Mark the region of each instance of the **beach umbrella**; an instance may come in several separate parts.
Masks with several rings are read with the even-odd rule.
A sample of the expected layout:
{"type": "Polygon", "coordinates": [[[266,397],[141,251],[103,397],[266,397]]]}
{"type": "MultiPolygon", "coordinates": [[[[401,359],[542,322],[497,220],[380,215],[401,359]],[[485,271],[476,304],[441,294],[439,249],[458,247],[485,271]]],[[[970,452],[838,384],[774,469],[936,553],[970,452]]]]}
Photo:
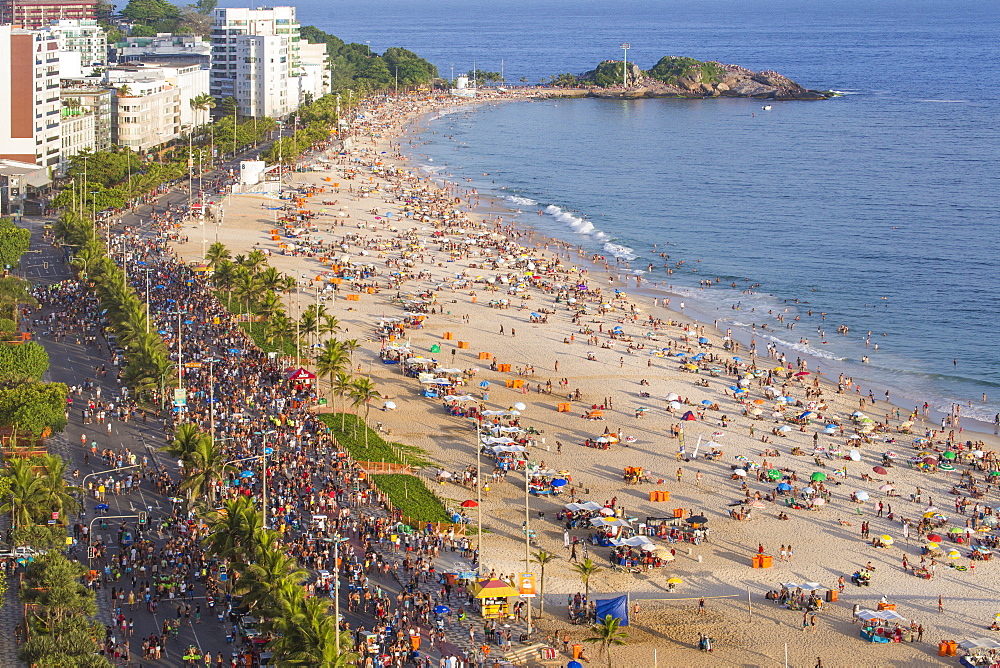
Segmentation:
{"type": "Polygon", "coordinates": [[[788,432],[793,431],[791,427],[787,425],[782,425],[784,426],[779,427],[778,431],[783,432],[788,432]]]}
{"type": "Polygon", "coordinates": [[[859,490],[855,492],[854,496],[857,500],[862,501],[869,500],[869,493],[863,490],[859,490]]]}
{"type": "Polygon", "coordinates": [[[816,498],[813,502],[814,505],[817,506],[825,505],[826,501],[825,499],[821,498],[816,498]]]}
{"type": "Polygon", "coordinates": [[[1000,471],[991,471],[988,475],[992,477],[1000,476],[1000,471]]]}
{"type": "Polygon", "coordinates": [[[614,510],[610,508],[604,507],[599,510],[599,513],[604,516],[611,516],[615,514],[614,510]]]}
{"type": "Polygon", "coordinates": [[[444,605],[438,605],[433,608],[433,612],[436,614],[446,614],[451,612],[451,610],[448,606],[444,605]]]}
{"type": "Polygon", "coordinates": [[[387,401],[383,403],[386,410],[392,410],[396,409],[397,406],[395,402],[391,401],[387,401]]]}
{"type": "Polygon", "coordinates": [[[828,428],[824,428],[823,432],[828,435],[831,435],[836,433],[836,428],[830,427],[826,427],[828,428]]]}
{"type": "Polygon", "coordinates": [[[671,409],[676,410],[680,410],[684,407],[683,406],[682,404],[676,401],[671,401],[669,405],[671,409]]]}
{"type": "Polygon", "coordinates": [[[956,470],[955,467],[950,464],[946,463],[942,463],[938,468],[942,471],[952,471],[956,470]]]}
{"type": "Polygon", "coordinates": [[[526,410],[527,406],[522,402],[518,402],[513,405],[514,410],[521,411],[526,410]]]}
{"type": "Polygon", "coordinates": [[[466,508],[474,508],[479,506],[478,502],[474,500],[467,500],[460,503],[461,507],[466,508]]]}
{"type": "Polygon", "coordinates": [[[953,451],[945,451],[941,456],[945,459],[954,460],[956,457],[956,453],[953,451]]]}
{"type": "Polygon", "coordinates": [[[887,535],[883,535],[879,538],[883,544],[890,545],[893,543],[893,539],[891,536],[887,535]]]}
{"type": "Polygon", "coordinates": [[[710,342],[709,341],[708,338],[704,337],[700,337],[698,341],[698,342],[702,344],[706,344],[710,342]]]}
{"type": "Polygon", "coordinates": [[[555,479],[551,481],[551,485],[554,487],[561,487],[566,485],[567,484],[567,480],[563,479],[555,479]]]}
{"type": "Polygon", "coordinates": [[[790,491],[792,488],[790,484],[782,482],[778,484],[776,489],[780,491],[790,491]]]}
{"type": "Polygon", "coordinates": [[[710,400],[709,400],[705,399],[707,400],[703,400],[699,403],[704,406],[710,406],[714,403],[710,400]]]}
{"type": "Polygon", "coordinates": [[[489,381],[484,380],[479,383],[479,387],[484,389],[489,387],[490,385],[489,381]]]}
{"type": "Polygon", "coordinates": [[[937,459],[935,457],[931,456],[927,456],[922,460],[924,464],[931,465],[933,465],[937,463],[937,459]]]}
{"type": "Polygon", "coordinates": [[[780,480],[783,476],[782,472],[777,469],[771,469],[767,471],[767,477],[773,481],[780,480]]]}
{"type": "Polygon", "coordinates": [[[746,477],[747,473],[744,469],[736,469],[733,471],[733,475],[735,475],[739,477],[746,477]]]}
{"type": "Polygon", "coordinates": [[[953,534],[955,535],[964,533],[964,529],[960,527],[954,527],[948,531],[949,534],[953,534]]]}
{"type": "Polygon", "coordinates": [[[729,389],[735,392],[740,392],[745,391],[740,388],[740,387],[733,385],[734,386],[729,386],[729,389]]]}
{"type": "Polygon", "coordinates": [[[888,451],[883,454],[883,456],[890,459],[894,459],[899,457],[900,456],[896,453],[892,451],[888,451]]]}
{"type": "Polygon", "coordinates": [[[934,541],[927,543],[926,548],[929,550],[933,550],[938,549],[940,545],[939,544],[938,542],[932,542],[934,541]]]}
{"type": "Polygon", "coordinates": [[[686,519],[687,523],[692,524],[704,524],[708,522],[708,518],[702,515],[694,515],[686,519]]]}
{"type": "Polygon", "coordinates": [[[794,374],[797,377],[801,377],[805,376],[810,375],[810,372],[805,371],[801,371],[794,374]]]}
{"type": "Polygon", "coordinates": [[[572,661],[571,661],[566,664],[566,668],[583,668],[583,664],[578,661],[574,660],[572,661]]]}
{"type": "Polygon", "coordinates": [[[759,408],[755,408],[749,412],[753,415],[756,416],[762,415],[763,411],[763,410],[759,408]]]}
{"type": "Polygon", "coordinates": [[[815,472],[809,477],[813,481],[822,481],[826,480],[827,476],[824,472],[815,472]]]}
{"type": "Polygon", "coordinates": [[[891,484],[885,484],[879,487],[879,491],[883,492],[887,492],[895,490],[895,487],[891,484]]]}
{"type": "Polygon", "coordinates": [[[678,577],[672,577],[667,580],[667,584],[672,584],[676,585],[678,584],[682,584],[682,579],[678,577]]]}
{"type": "Polygon", "coordinates": [[[857,449],[851,449],[848,456],[851,460],[856,462],[861,460],[861,455],[857,449]]]}
{"type": "Polygon", "coordinates": [[[961,556],[960,552],[957,550],[950,550],[947,555],[949,559],[956,560],[960,558],[961,556]]]}
{"type": "Polygon", "coordinates": [[[762,399],[754,399],[752,403],[759,406],[764,404],[766,402],[762,399]]]}
{"type": "Polygon", "coordinates": [[[872,469],[874,473],[882,475],[886,475],[888,471],[884,468],[880,466],[877,466],[872,469]]]}
{"type": "Polygon", "coordinates": [[[749,507],[756,509],[764,509],[765,505],[762,501],[758,500],[753,500],[749,505],[749,507]]]}
{"type": "Polygon", "coordinates": [[[680,398],[679,397],[676,393],[668,393],[665,398],[668,401],[676,401],[680,398]]]}

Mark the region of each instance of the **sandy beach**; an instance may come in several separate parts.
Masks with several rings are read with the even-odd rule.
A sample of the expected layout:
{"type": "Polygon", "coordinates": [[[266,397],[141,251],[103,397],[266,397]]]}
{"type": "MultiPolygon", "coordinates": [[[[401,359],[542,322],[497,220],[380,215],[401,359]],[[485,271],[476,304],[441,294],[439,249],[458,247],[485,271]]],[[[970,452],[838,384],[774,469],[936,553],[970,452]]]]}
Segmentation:
{"type": "MultiPolygon", "coordinates": [[[[292,251],[296,239],[271,239],[276,199],[252,194],[229,196],[223,225],[206,228],[207,242],[220,241],[235,255],[259,248],[270,252],[269,264],[306,285],[285,300],[292,317],[320,298],[343,325],[342,335],[362,341],[354,372],[371,377],[395,409],[371,412],[391,439],[423,448],[436,466],[421,472],[435,492],[455,506],[477,493],[461,483],[461,472],[476,463],[476,433],[469,419],[451,415],[442,399],[421,396],[425,386],[379,356],[386,347],[407,345],[411,355],[436,358],[441,367],[465,370],[455,395],[471,394],[484,410],[503,410],[523,402],[519,424],[534,427],[526,456],[542,468],[570,472],[561,495],[530,498],[531,527],[539,547],[559,555],[546,571],[547,611],[539,626],[545,634],[567,631],[573,641],[586,636],[586,627],[566,623],[566,597],[584,589],[571,567],[559,510],[573,499],[615,505],[615,515],[636,528],[648,518],[705,515],[709,532],[697,542],[651,540],[675,551],[673,562],[636,573],[612,569],[609,547],[588,545],[589,556],[604,569],[591,580],[592,598],[629,593],[637,606],[627,647],[612,649],[614,666],[639,665],[657,666],[783,665],[811,666],[894,666],[954,665],[958,660],[937,657],[938,641],[991,636],[1000,574],[995,560],[970,560],[970,538],[988,542],[998,490],[988,472],[996,469],[997,437],[966,431],[950,449],[940,426],[848,387],[797,364],[792,350],[785,362],[733,347],[725,335],[643,295],[642,286],[562,242],[510,225],[502,208],[455,183],[446,190],[416,171],[403,157],[418,150],[403,133],[412,124],[469,101],[415,98],[370,104],[353,127],[348,150],[303,161],[326,169],[285,174],[284,188],[321,187],[302,207],[317,213],[303,249],[292,251]],[[923,626],[923,642],[872,644],[860,639],[852,608],[874,609],[883,595],[907,621],[923,626]],[[837,602],[827,602],[804,630],[802,610],[788,610],[764,596],[787,583],[817,582],[824,595],[843,575],[848,581],[837,602]],[[426,293],[423,323],[390,342],[378,323],[401,317],[426,293]],[[373,266],[374,275],[334,286],[323,277],[332,263],[373,266]],[[935,511],[945,519],[926,518],[943,537],[937,557],[920,554],[927,543],[919,523],[935,511]],[[870,562],[874,568],[870,587],[854,587],[849,577],[870,562]],[[750,568],[759,546],[774,559],[772,568],[750,568]],[[643,467],[643,482],[626,485],[622,472],[627,467],[643,467]],[[712,655],[696,650],[699,632],[715,638],[712,655]],[[903,571],[904,556],[911,570],[922,563],[934,577],[927,579],[903,571]],[[617,437],[607,448],[583,445],[608,433],[617,437]],[[454,482],[436,483],[437,470],[452,472],[454,482]],[[670,501],[650,501],[652,491],[669,491],[670,501]],[[875,547],[871,538],[892,536],[891,546],[875,547]],[[780,481],[792,487],[787,495],[775,494],[780,481]],[[683,581],[671,591],[666,580],[672,576],[683,581]],[[870,523],[869,540],[861,536],[862,523],[870,523]],[[791,555],[781,560],[781,547],[791,545],[791,555]],[[602,420],[582,417],[599,410],[602,420]],[[780,470],[773,481],[763,471],[780,470]]],[[[482,547],[484,569],[510,575],[523,568],[524,475],[516,470],[493,482],[493,462],[483,456],[485,534],[482,547]]],[[[180,230],[190,240],[173,247],[183,261],[201,261],[203,228],[193,223],[180,230]]],[[[569,535],[585,541],[595,530],[580,524],[569,535]]]]}

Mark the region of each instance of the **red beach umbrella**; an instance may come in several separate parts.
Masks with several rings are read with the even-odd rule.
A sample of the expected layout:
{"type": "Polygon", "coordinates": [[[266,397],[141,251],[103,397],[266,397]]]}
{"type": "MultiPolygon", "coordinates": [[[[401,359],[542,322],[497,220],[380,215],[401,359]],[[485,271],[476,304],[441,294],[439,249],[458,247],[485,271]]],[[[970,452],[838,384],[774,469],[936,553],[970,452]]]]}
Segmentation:
{"type": "Polygon", "coordinates": [[[474,508],[479,506],[478,502],[474,500],[466,500],[459,505],[465,508],[474,508]]]}
{"type": "Polygon", "coordinates": [[[937,534],[928,534],[927,537],[926,537],[928,541],[940,543],[943,540],[941,536],[937,534]]]}
{"type": "Polygon", "coordinates": [[[937,459],[934,457],[927,457],[923,459],[923,463],[929,465],[933,465],[937,463],[937,459]]]}
{"type": "Polygon", "coordinates": [[[880,466],[876,466],[872,468],[874,469],[873,470],[876,474],[885,475],[887,474],[887,470],[884,468],[880,466]]]}

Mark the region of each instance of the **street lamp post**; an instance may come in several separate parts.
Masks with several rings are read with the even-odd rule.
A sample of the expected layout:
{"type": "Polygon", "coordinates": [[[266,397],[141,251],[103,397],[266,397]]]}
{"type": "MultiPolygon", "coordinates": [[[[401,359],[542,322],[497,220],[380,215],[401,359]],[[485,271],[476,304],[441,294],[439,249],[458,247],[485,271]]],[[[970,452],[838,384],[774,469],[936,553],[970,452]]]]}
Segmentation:
{"type": "Polygon", "coordinates": [[[623,87],[627,88],[627,50],[632,47],[629,42],[625,42],[620,45],[620,48],[624,50],[623,73],[623,87]]]}

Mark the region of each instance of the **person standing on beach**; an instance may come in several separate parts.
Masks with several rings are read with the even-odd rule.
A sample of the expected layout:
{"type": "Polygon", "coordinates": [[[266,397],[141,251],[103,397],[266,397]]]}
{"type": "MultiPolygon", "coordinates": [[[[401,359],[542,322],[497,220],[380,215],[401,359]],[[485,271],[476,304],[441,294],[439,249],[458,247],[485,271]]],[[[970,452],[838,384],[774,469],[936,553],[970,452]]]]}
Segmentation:
{"type": "Polygon", "coordinates": [[[943,599],[942,595],[939,595],[938,600],[938,610],[939,612],[943,612],[943,599]]]}
{"type": "Polygon", "coordinates": [[[680,483],[682,479],[682,468],[679,467],[676,472],[677,482],[680,483]]]}

